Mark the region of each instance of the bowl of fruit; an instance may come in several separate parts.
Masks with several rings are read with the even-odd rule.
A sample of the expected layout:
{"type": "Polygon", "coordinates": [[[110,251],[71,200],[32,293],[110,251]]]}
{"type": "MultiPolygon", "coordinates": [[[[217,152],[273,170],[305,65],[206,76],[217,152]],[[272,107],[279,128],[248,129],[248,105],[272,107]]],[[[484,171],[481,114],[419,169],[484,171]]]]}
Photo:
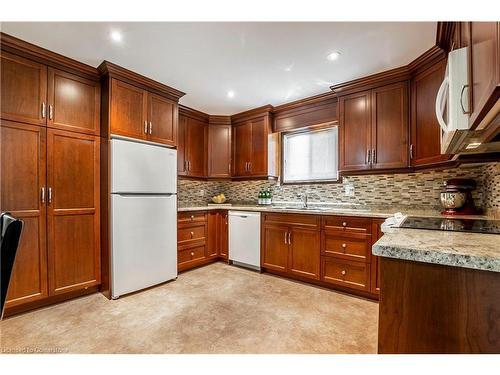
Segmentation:
{"type": "Polygon", "coordinates": [[[211,199],[213,203],[217,204],[221,204],[225,203],[227,199],[223,193],[217,195],[212,197],[211,199]]]}

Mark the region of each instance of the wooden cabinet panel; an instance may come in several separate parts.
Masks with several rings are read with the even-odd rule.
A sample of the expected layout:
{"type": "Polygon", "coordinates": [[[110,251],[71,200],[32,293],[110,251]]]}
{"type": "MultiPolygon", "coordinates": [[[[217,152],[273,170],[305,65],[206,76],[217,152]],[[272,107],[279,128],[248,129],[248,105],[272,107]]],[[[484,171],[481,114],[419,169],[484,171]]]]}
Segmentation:
{"type": "Polygon", "coordinates": [[[345,259],[350,259],[356,261],[370,262],[371,256],[371,236],[361,234],[339,235],[338,232],[333,232],[326,230],[324,232],[324,241],[322,249],[322,254],[327,255],[334,256],[345,259]]]}
{"type": "MultiPolygon", "coordinates": [[[[380,257],[376,256],[372,254],[371,269],[371,292],[375,294],[380,294],[380,257]]],[[[384,220],[373,220],[373,228],[372,230],[373,244],[384,235],[380,227],[384,220]]]]}
{"type": "Polygon", "coordinates": [[[187,175],[194,177],[206,177],[206,165],[205,160],[207,123],[201,121],[196,119],[188,118],[187,121],[187,127],[185,143],[186,145],[185,153],[187,161],[187,175]]]}
{"type": "Polygon", "coordinates": [[[207,214],[207,233],[208,231],[207,240],[207,257],[212,258],[217,257],[219,253],[220,239],[220,217],[219,219],[220,213],[217,211],[209,211],[207,214]]]}
{"type": "Polygon", "coordinates": [[[250,174],[249,164],[251,156],[252,140],[252,122],[245,122],[233,126],[233,162],[234,164],[233,169],[235,177],[246,176],[250,174]]]}
{"type": "Polygon", "coordinates": [[[263,234],[262,263],[262,267],[284,272],[288,269],[288,255],[289,249],[287,241],[288,231],[288,226],[271,226],[265,225],[263,228],[263,234]]]}
{"type": "Polygon", "coordinates": [[[412,166],[418,166],[432,164],[442,162],[448,160],[450,156],[441,154],[441,129],[437,121],[435,113],[435,105],[437,93],[444,76],[447,62],[443,60],[426,70],[418,74],[412,79],[411,86],[412,93],[411,112],[411,138],[410,157],[412,166]]]}
{"type": "Polygon", "coordinates": [[[251,122],[252,131],[251,132],[252,135],[251,140],[251,152],[249,160],[249,170],[252,175],[265,176],[268,174],[268,157],[267,153],[268,135],[268,128],[267,117],[253,120],[251,122]]]}
{"type": "Polygon", "coordinates": [[[371,130],[370,105],[371,91],[367,91],[341,97],[339,98],[340,117],[340,133],[341,137],[340,146],[340,171],[351,170],[361,170],[370,168],[370,164],[368,161],[368,154],[371,149],[371,130]]]}
{"type": "Polygon", "coordinates": [[[178,105],[176,102],[152,93],[148,93],[148,105],[149,139],[150,141],[157,142],[173,146],[176,146],[177,134],[177,121],[178,105]]]}
{"type": "Polygon", "coordinates": [[[178,251],[178,264],[179,268],[186,269],[190,264],[195,263],[201,261],[205,259],[205,250],[206,246],[204,245],[194,247],[190,248],[181,250],[178,251]]]}
{"type": "Polygon", "coordinates": [[[49,288],[50,294],[58,294],[100,284],[100,235],[99,212],[99,150],[100,142],[98,137],[56,130],[47,130],[48,144],[48,173],[47,177],[48,191],[48,232],[49,288]]]}
{"type": "Polygon", "coordinates": [[[186,155],[187,151],[186,146],[187,119],[187,117],[179,115],[178,125],[177,148],[177,171],[179,176],[186,176],[188,172],[187,169],[187,159],[186,155]]]}
{"type": "Polygon", "coordinates": [[[228,257],[228,215],[227,211],[223,211],[220,215],[220,239],[219,256],[227,261],[228,257]]]}
{"type": "Polygon", "coordinates": [[[469,90],[471,109],[469,123],[473,128],[479,124],[482,119],[489,110],[496,102],[499,96],[500,76],[500,22],[470,22],[468,25],[470,32],[470,77],[469,90]]]}
{"type": "Polygon", "coordinates": [[[299,276],[319,280],[320,278],[320,232],[316,230],[309,230],[296,227],[292,227],[290,231],[290,249],[289,272],[299,276]]]}
{"type": "Polygon", "coordinates": [[[208,128],[208,177],[221,178],[231,177],[231,125],[210,125],[208,128]]]}
{"type": "Polygon", "coordinates": [[[322,224],[323,228],[330,230],[339,231],[340,234],[345,233],[351,233],[370,234],[372,227],[370,218],[361,217],[339,216],[324,216],[322,220],[322,224]]]}
{"type": "Polygon", "coordinates": [[[3,119],[39,125],[46,125],[47,107],[46,99],[47,97],[47,68],[45,65],[2,51],[0,55],[1,83],[1,99],[0,103],[2,120],[3,119]]]}
{"type": "Polygon", "coordinates": [[[408,167],[408,134],[409,130],[408,123],[408,85],[406,81],[378,88],[372,90],[371,104],[372,122],[372,128],[371,132],[372,138],[371,144],[372,152],[372,168],[380,169],[403,168],[408,167]]]}
{"type": "Polygon", "coordinates": [[[263,213],[262,217],[265,223],[286,224],[290,224],[294,226],[300,226],[307,227],[313,229],[319,227],[320,220],[320,216],[317,215],[303,214],[273,213],[263,213]]]}
{"type": "Polygon", "coordinates": [[[116,79],[111,79],[111,99],[110,122],[110,130],[112,134],[126,136],[134,138],[143,139],[147,139],[147,92],[144,90],[116,79]]]}
{"type": "Polygon", "coordinates": [[[178,215],[178,222],[179,224],[192,223],[196,222],[197,223],[204,223],[206,220],[206,216],[205,212],[179,212],[178,215]]]}
{"type": "Polygon", "coordinates": [[[42,127],[6,121],[2,121],[0,138],[1,142],[0,149],[1,154],[0,167],[0,211],[7,211],[24,221],[24,227],[17,254],[7,296],[6,307],[10,307],[42,299],[48,296],[47,275],[46,230],[46,213],[45,198],[41,194],[46,182],[46,129],[42,127]]]}
{"type": "Polygon", "coordinates": [[[192,225],[186,227],[178,228],[178,244],[182,244],[195,241],[204,241],[206,237],[205,224],[201,222],[200,224],[192,225]]]}
{"type": "Polygon", "coordinates": [[[72,74],[67,73],[56,69],[48,68],[48,111],[47,115],[48,119],[47,124],[50,127],[96,135],[100,134],[100,83],[97,81],[88,80],[72,74]]]}
{"type": "Polygon", "coordinates": [[[370,289],[370,265],[363,262],[355,262],[347,260],[342,260],[332,257],[322,257],[322,280],[326,282],[350,288],[369,291],[370,289]]]}

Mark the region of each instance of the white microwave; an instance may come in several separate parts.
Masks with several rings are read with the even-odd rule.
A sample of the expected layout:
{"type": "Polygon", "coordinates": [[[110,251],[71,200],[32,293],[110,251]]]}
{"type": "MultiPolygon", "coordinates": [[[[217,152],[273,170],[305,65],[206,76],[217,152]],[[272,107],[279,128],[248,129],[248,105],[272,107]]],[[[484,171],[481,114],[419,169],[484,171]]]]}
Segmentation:
{"type": "Polygon", "coordinates": [[[468,86],[469,82],[468,77],[468,47],[466,47],[449,52],[445,76],[437,94],[435,108],[436,116],[439,124],[442,130],[441,143],[441,154],[456,153],[468,135],[469,125],[469,111],[468,86]]]}

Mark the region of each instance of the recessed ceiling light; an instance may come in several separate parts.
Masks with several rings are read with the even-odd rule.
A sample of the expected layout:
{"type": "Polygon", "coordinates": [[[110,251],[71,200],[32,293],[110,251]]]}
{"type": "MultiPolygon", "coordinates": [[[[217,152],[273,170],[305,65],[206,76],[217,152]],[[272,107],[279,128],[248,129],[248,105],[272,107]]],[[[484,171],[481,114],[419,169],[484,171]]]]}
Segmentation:
{"type": "Polygon", "coordinates": [[[115,30],[110,33],[111,40],[112,39],[114,42],[118,42],[117,43],[122,41],[122,34],[118,31],[115,30]]]}
{"type": "Polygon", "coordinates": [[[227,93],[227,97],[229,98],[233,98],[235,96],[235,92],[233,90],[229,90],[227,93]]]}
{"type": "Polygon", "coordinates": [[[334,51],[329,54],[328,53],[327,59],[331,61],[333,61],[337,60],[340,56],[340,52],[336,51],[334,51]]]}

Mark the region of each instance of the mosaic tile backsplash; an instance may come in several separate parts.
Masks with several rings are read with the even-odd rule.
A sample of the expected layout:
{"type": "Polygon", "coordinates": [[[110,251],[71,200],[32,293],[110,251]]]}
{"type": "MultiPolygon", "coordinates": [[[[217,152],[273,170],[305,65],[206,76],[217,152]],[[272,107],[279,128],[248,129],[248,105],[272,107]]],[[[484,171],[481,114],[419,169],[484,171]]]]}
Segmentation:
{"type": "Polygon", "coordinates": [[[179,201],[179,206],[206,204],[213,195],[223,192],[230,201],[256,202],[258,192],[263,189],[271,188],[274,202],[300,202],[303,192],[308,192],[310,202],[327,203],[341,203],[382,206],[381,205],[414,206],[425,208],[440,208],[439,195],[443,188],[443,182],[451,178],[471,178],[477,181],[477,188],[473,195],[477,206],[489,210],[500,211],[500,162],[482,165],[474,165],[438,171],[427,171],[405,174],[370,175],[364,176],[346,176],[341,183],[305,184],[295,184],[279,185],[274,181],[196,181],[179,179],[178,189],[179,201]],[[354,187],[354,196],[346,196],[345,191],[348,186],[354,187]]]}

